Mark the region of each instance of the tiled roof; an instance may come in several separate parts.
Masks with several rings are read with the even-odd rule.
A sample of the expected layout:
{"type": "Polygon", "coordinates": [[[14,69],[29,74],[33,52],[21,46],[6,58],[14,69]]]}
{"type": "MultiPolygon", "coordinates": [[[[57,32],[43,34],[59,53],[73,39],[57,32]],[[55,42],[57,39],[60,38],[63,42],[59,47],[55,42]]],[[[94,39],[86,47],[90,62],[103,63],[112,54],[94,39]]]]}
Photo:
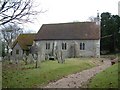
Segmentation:
{"type": "Polygon", "coordinates": [[[23,50],[29,50],[28,46],[31,46],[32,45],[35,38],[35,35],[37,34],[33,34],[29,33],[31,34],[20,34],[17,38],[13,44],[13,47],[12,48],[14,48],[14,46],[18,43],[23,50]]]}
{"type": "Polygon", "coordinates": [[[95,22],[74,22],[72,23],[68,23],[52,24],[43,24],[39,31],[38,32],[35,39],[36,41],[43,40],[96,40],[100,39],[100,33],[99,29],[100,31],[98,24],[97,26],[95,22]]]}

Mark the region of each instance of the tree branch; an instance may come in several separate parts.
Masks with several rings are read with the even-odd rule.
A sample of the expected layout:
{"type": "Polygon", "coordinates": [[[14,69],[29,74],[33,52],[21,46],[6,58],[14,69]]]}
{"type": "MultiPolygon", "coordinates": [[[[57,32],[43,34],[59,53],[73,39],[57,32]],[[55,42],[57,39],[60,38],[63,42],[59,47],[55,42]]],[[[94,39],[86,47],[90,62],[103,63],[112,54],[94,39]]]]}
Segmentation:
{"type": "Polygon", "coordinates": [[[12,0],[7,0],[6,2],[3,0],[3,3],[1,8],[0,9],[0,25],[5,25],[7,23],[11,22],[15,22],[15,21],[20,23],[25,22],[32,22],[30,20],[30,16],[40,14],[38,13],[42,13],[42,11],[36,11],[31,9],[34,8],[33,4],[33,0],[17,0],[15,3],[14,0],[10,1],[12,0]]]}

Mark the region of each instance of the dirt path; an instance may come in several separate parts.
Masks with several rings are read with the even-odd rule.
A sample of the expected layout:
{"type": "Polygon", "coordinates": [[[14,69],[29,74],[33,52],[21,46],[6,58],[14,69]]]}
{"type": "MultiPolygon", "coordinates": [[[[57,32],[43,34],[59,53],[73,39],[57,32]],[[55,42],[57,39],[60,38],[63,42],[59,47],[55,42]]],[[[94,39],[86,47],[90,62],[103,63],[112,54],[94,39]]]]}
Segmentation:
{"type": "Polygon", "coordinates": [[[63,78],[55,82],[50,83],[46,86],[43,88],[77,88],[82,87],[83,84],[88,82],[88,80],[96,74],[104,70],[110,66],[111,66],[111,64],[109,60],[105,60],[103,65],[101,65],[96,67],[90,68],[92,69],[85,70],[81,72],[75,74],[69,75],[65,78],[63,78]]]}

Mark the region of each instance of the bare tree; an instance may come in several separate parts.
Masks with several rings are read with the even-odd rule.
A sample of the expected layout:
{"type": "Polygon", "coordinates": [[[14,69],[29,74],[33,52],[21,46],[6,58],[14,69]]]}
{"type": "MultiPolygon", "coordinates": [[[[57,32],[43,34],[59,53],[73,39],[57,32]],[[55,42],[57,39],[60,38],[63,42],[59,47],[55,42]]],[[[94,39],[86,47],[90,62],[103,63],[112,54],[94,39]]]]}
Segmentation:
{"type": "Polygon", "coordinates": [[[63,51],[61,49],[61,63],[65,63],[65,60],[63,51]]]}
{"type": "Polygon", "coordinates": [[[18,23],[27,22],[31,22],[30,17],[30,16],[34,15],[38,15],[37,14],[42,12],[42,10],[36,11],[33,9],[38,6],[36,5],[34,5],[33,2],[35,0],[0,0],[0,25],[5,25],[7,23],[13,23],[17,22],[18,23]]]}
{"type": "Polygon", "coordinates": [[[92,22],[97,22],[98,18],[93,16],[92,16],[88,18],[90,19],[89,20],[92,22]]]}
{"type": "Polygon", "coordinates": [[[94,22],[95,21],[95,17],[91,16],[88,18],[91,22],[94,22]]]}
{"type": "Polygon", "coordinates": [[[10,24],[6,26],[3,26],[5,27],[1,29],[3,40],[4,38],[5,46],[7,51],[6,54],[8,55],[13,43],[13,42],[17,37],[21,32],[22,34],[22,29],[18,26],[15,24],[10,24]]]}
{"type": "Polygon", "coordinates": [[[38,47],[35,42],[34,42],[30,49],[30,51],[32,55],[35,62],[35,68],[38,68],[38,47]]]}
{"type": "Polygon", "coordinates": [[[65,61],[64,52],[62,50],[58,49],[58,46],[56,46],[56,48],[54,52],[55,52],[54,56],[55,55],[54,57],[57,57],[54,59],[57,59],[58,63],[65,63],[65,61]]]}
{"type": "Polygon", "coordinates": [[[25,63],[26,66],[28,63],[28,57],[25,52],[23,56],[23,60],[25,63]]]}
{"type": "Polygon", "coordinates": [[[69,52],[71,56],[70,57],[74,58],[78,58],[80,54],[79,50],[79,46],[77,42],[74,41],[71,46],[69,50],[69,52]]]}

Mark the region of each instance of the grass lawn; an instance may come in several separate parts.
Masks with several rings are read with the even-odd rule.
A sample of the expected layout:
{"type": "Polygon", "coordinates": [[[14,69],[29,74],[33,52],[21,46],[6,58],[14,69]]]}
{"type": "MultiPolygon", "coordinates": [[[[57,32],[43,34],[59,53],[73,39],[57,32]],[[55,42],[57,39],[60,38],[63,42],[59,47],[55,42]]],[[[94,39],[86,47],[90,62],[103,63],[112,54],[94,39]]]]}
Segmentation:
{"type": "MultiPolygon", "coordinates": [[[[90,81],[89,88],[118,88],[118,63],[116,64],[115,64],[112,66],[103,71],[104,72],[99,73],[90,81]]],[[[120,74],[120,71],[119,69],[119,73],[120,74]]],[[[120,75],[119,74],[119,77],[120,77],[120,75]]],[[[120,63],[119,64],[120,66],[120,63]]],[[[120,79],[119,80],[120,82],[120,79]]],[[[120,86],[120,83],[119,84],[120,86]]]]}
{"type": "Polygon", "coordinates": [[[18,66],[10,64],[3,63],[3,67],[2,78],[3,82],[2,80],[2,87],[4,88],[8,87],[6,88],[31,88],[31,87],[33,88],[38,86],[40,86],[38,87],[43,86],[47,84],[52,81],[57,80],[63,77],[64,76],[74,73],[79,72],[86,69],[96,66],[96,65],[101,62],[97,59],[93,58],[83,58],[79,59],[67,59],[64,64],[60,64],[56,62],[58,61],[46,61],[41,63],[39,68],[36,69],[31,67],[35,66],[34,64],[28,65],[24,65],[18,66]]]}
{"type": "Polygon", "coordinates": [[[120,53],[116,55],[118,55],[119,62],[120,60],[120,53]]]}

